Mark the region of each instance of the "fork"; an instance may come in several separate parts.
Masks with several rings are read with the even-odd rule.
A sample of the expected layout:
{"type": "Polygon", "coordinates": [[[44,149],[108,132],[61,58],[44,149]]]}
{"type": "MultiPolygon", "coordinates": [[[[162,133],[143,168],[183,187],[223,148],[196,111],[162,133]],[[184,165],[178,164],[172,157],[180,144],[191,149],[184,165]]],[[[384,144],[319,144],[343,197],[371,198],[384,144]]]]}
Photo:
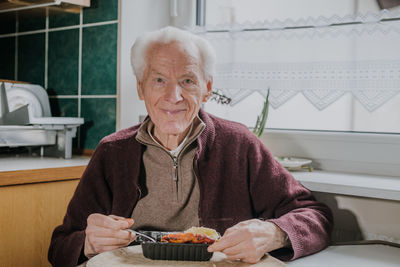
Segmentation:
{"type": "Polygon", "coordinates": [[[146,238],[152,242],[157,242],[155,239],[142,233],[136,231],[131,229],[124,229],[126,230],[132,233],[133,233],[138,236],[142,236],[142,237],[146,238]]]}

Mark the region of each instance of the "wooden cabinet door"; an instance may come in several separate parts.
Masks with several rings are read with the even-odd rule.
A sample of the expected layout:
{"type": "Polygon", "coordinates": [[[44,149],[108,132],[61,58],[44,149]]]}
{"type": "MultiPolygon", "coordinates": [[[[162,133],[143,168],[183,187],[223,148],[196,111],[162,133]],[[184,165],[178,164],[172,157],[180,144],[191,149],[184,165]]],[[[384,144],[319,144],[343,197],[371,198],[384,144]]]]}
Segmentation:
{"type": "Polygon", "coordinates": [[[67,206],[80,179],[70,180],[40,183],[8,186],[4,186],[0,187],[0,265],[4,267],[35,266],[51,266],[47,259],[47,254],[50,242],[51,235],[54,229],[57,225],[61,224],[66,211],[67,206]]]}

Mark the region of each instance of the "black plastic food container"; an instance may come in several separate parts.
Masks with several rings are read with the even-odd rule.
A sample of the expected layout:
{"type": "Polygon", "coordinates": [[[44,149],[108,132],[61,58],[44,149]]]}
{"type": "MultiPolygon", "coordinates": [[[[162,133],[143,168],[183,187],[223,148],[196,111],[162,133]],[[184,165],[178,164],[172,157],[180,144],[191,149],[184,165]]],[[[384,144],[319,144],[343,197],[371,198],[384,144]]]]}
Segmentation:
{"type": "Polygon", "coordinates": [[[143,255],[147,258],[155,260],[166,260],[189,261],[208,261],[212,257],[213,253],[208,252],[207,248],[210,244],[195,244],[181,243],[152,242],[145,242],[141,244],[143,252],[143,255]]]}

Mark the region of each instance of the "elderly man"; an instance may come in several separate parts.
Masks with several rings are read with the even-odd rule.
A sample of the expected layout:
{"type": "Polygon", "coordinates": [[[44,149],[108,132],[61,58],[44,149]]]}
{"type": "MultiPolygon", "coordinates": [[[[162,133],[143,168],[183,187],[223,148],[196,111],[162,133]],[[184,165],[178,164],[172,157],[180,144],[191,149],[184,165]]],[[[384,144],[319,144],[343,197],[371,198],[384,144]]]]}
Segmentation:
{"type": "Polygon", "coordinates": [[[210,246],[208,251],[222,251],[230,259],[253,263],[258,262],[266,252],[270,252],[284,260],[291,260],[320,250],[327,246],[332,225],[332,216],[328,208],[314,199],[309,191],[303,187],[276,161],[261,141],[243,125],[218,118],[203,111],[200,106],[211,96],[215,56],[213,50],[205,40],[193,34],[171,27],[167,27],[158,31],[149,33],[138,39],[132,48],[132,64],[137,80],[137,89],[140,100],[144,100],[149,115],[144,122],[106,137],[99,144],[81,180],[69,205],[63,224],[57,227],[53,234],[49,252],[49,261],[56,266],[74,266],[99,253],[128,245],[135,239],[135,235],[125,230],[129,228],[148,230],[179,231],[194,226],[204,226],[213,228],[223,234],[220,241],[210,246]]]}

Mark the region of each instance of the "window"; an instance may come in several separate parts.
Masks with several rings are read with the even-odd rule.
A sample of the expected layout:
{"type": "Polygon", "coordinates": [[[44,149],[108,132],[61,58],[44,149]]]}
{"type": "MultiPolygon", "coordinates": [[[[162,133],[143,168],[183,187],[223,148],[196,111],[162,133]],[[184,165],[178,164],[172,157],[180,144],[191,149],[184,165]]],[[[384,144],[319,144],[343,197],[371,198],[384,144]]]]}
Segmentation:
{"type": "Polygon", "coordinates": [[[274,155],[312,158],[314,167],[320,170],[392,176],[398,177],[400,170],[400,158],[398,154],[400,147],[400,52],[400,6],[382,11],[381,0],[302,0],[298,1],[282,0],[197,0],[206,4],[198,12],[201,24],[192,31],[210,40],[217,51],[217,73],[214,79],[214,89],[232,98],[232,104],[228,106],[212,102],[205,103],[205,110],[218,116],[243,123],[249,127],[253,127],[262,107],[266,93],[270,88],[270,106],[267,127],[262,139],[274,155]]]}
{"type": "Polygon", "coordinates": [[[283,0],[215,0],[205,2],[205,26],[198,29],[198,33],[209,39],[217,50],[218,64],[214,85],[215,89],[233,98],[233,106],[223,106],[211,101],[204,106],[206,110],[221,117],[241,122],[250,127],[254,126],[256,119],[262,108],[267,89],[271,89],[269,115],[266,128],[386,133],[400,133],[400,55],[397,50],[400,45],[400,11],[395,9],[382,11],[375,0],[354,1],[308,0],[297,1],[283,0]]]}

